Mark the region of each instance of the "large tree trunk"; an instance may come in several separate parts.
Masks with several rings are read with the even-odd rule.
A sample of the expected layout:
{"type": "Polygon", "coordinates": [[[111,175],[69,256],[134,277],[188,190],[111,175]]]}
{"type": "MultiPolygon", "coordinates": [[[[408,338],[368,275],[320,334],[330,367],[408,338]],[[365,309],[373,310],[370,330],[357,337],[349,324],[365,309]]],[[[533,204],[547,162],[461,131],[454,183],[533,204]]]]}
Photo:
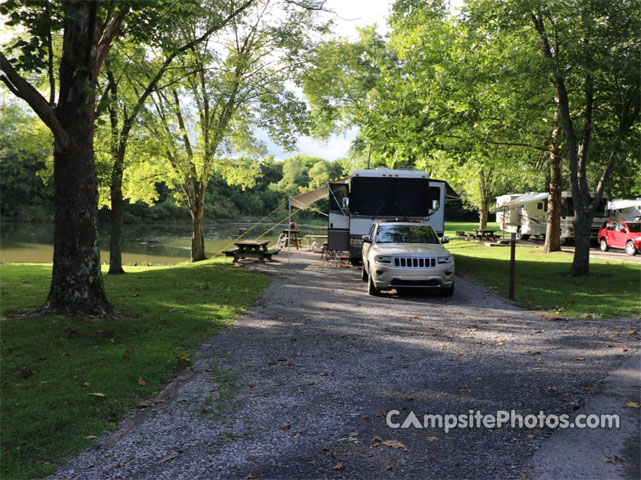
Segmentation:
{"type": "Polygon", "coordinates": [[[123,161],[124,151],[122,157],[119,151],[116,156],[112,172],[110,192],[111,194],[111,224],[110,251],[109,274],[121,274],[126,273],[122,267],[122,252],[121,248],[122,240],[123,210],[123,197],[122,188],[123,166],[123,161]]]}
{"type": "Polygon", "coordinates": [[[46,307],[52,311],[73,313],[102,314],[111,310],[105,294],[100,268],[100,254],[97,239],[96,221],[97,209],[97,186],[93,145],[93,129],[95,100],[93,71],[95,51],[86,47],[94,43],[95,4],[80,2],[75,4],[65,21],[64,46],[60,70],[60,92],[56,115],[62,127],[68,136],[67,141],[56,140],[54,148],[55,214],[53,269],[51,286],[46,307]]]}
{"type": "Polygon", "coordinates": [[[192,217],[192,226],[193,228],[191,246],[191,261],[194,262],[204,260],[206,259],[205,253],[204,230],[204,214],[205,192],[205,187],[197,184],[193,207],[191,211],[192,217]]]}
{"type": "Polygon", "coordinates": [[[591,233],[592,215],[587,215],[584,211],[575,210],[574,234],[575,240],[575,251],[572,265],[570,271],[570,276],[585,276],[589,275],[589,256],[591,237],[591,233]]]}

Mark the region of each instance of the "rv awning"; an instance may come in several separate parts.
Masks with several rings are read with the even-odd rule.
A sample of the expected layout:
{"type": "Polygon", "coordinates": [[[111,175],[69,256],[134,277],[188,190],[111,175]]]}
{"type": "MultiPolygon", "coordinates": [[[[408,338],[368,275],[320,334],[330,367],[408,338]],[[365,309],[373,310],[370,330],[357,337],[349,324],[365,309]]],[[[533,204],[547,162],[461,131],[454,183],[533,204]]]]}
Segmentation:
{"type": "Polygon", "coordinates": [[[495,213],[502,210],[517,206],[523,205],[529,203],[543,201],[547,200],[549,197],[549,193],[540,193],[535,192],[522,195],[510,201],[503,204],[499,207],[491,211],[491,213],[495,213]]]}
{"type": "Polygon", "coordinates": [[[619,210],[629,208],[635,208],[633,207],[641,208],[641,198],[634,200],[613,200],[608,203],[608,210],[619,210]]]}
{"type": "MultiPolygon", "coordinates": [[[[325,198],[329,196],[329,185],[327,184],[322,187],[312,190],[290,197],[291,206],[295,207],[299,209],[303,210],[307,208],[312,204],[321,199],[325,198]]],[[[341,179],[331,183],[347,183],[348,179],[341,179]]]]}
{"type": "Polygon", "coordinates": [[[445,184],[445,202],[448,203],[460,200],[461,199],[460,195],[445,181],[431,178],[428,180],[433,181],[444,182],[445,184]]]}

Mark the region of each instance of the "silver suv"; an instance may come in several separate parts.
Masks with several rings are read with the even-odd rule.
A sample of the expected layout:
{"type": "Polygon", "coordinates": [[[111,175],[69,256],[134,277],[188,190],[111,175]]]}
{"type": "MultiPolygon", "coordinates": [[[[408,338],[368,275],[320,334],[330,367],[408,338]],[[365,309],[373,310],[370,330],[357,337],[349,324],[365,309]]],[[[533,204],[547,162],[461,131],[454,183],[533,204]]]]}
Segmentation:
{"type": "Polygon", "coordinates": [[[368,294],[379,295],[382,290],[413,288],[438,288],[443,296],[452,296],[454,289],[455,266],[453,257],[441,244],[450,241],[444,235],[442,242],[428,222],[400,222],[378,221],[373,224],[368,235],[363,236],[362,256],[363,260],[362,275],[363,281],[368,281],[368,294]]]}

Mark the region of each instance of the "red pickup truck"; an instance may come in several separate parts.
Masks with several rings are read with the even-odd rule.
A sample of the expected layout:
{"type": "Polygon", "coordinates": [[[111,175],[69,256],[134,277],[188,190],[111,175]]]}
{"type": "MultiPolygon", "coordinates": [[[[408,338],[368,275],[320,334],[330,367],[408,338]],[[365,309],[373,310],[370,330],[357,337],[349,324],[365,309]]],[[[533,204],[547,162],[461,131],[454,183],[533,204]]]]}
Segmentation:
{"type": "Polygon", "coordinates": [[[630,255],[634,255],[641,250],[641,221],[630,222],[617,220],[607,220],[604,224],[598,234],[598,238],[601,251],[606,251],[610,248],[622,248],[630,255]]]}

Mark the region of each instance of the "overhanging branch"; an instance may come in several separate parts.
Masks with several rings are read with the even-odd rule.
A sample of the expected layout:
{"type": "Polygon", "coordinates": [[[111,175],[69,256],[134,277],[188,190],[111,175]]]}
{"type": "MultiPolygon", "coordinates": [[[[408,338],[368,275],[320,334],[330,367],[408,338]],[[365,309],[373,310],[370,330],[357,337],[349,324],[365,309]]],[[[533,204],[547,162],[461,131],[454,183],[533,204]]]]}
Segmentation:
{"type": "Polygon", "coordinates": [[[63,145],[67,144],[69,140],[68,135],[58,120],[52,107],[42,95],[30,84],[19,75],[5,56],[0,51],[0,70],[5,74],[0,77],[14,95],[26,101],[37,115],[50,129],[54,135],[55,139],[63,145]]]}

